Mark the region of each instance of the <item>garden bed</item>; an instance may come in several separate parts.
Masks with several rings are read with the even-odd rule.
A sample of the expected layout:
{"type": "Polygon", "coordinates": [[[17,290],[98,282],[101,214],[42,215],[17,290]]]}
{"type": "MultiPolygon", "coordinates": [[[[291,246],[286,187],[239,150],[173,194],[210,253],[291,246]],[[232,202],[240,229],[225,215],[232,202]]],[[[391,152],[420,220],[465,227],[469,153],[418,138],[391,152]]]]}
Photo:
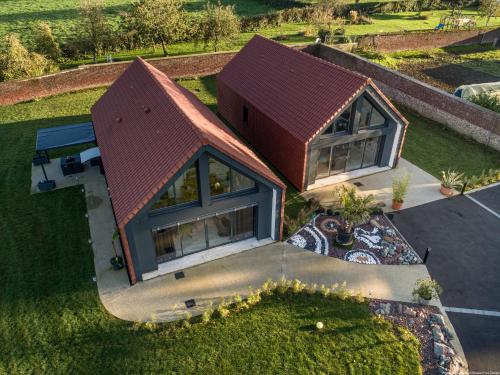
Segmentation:
{"type": "Polygon", "coordinates": [[[289,243],[304,249],[312,251],[322,255],[329,256],[357,263],[372,264],[405,265],[423,263],[418,255],[397,230],[388,218],[383,214],[372,215],[368,223],[354,228],[354,244],[349,248],[342,247],[334,243],[338,228],[342,225],[342,219],[338,214],[332,215],[318,214],[308,223],[288,240],[289,243]]]}
{"type": "Polygon", "coordinates": [[[369,309],[372,313],[384,316],[385,319],[410,331],[420,341],[420,351],[422,371],[424,375],[437,374],[465,374],[466,370],[462,361],[452,348],[450,341],[453,337],[453,333],[448,328],[439,310],[436,306],[412,304],[372,299],[369,303],[369,309]]]}

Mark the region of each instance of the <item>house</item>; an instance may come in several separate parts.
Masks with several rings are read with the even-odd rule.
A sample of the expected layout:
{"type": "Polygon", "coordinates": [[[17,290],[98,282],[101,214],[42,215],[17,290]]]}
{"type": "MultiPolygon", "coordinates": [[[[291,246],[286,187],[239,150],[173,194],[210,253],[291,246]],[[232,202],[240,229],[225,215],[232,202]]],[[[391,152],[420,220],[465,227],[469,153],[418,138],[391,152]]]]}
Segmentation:
{"type": "Polygon", "coordinates": [[[285,186],[266,165],[225,126],[217,117],[192,94],[145,61],[139,59],[131,64],[91,109],[97,143],[100,148],[102,163],[131,283],[150,278],[281,239],[285,186]]]}
{"type": "Polygon", "coordinates": [[[222,70],[217,77],[218,112],[230,123],[253,145],[255,150],[268,160],[300,191],[308,190],[395,167],[401,152],[407,121],[395,108],[371,80],[366,77],[300,51],[256,35],[222,70]]]}

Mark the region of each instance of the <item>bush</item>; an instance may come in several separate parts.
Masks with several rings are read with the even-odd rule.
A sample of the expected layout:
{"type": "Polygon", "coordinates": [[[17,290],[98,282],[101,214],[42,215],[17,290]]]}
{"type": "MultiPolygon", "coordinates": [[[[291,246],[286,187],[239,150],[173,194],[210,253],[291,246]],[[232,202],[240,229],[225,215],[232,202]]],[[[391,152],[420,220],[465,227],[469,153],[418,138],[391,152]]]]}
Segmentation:
{"type": "Polygon", "coordinates": [[[469,98],[467,99],[470,101],[478,105],[498,113],[500,113],[500,99],[498,96],[485,94],[486,93],[481,93],[483,94],[476,95],[469,98]]]}
{"type": "Polygon", "coordinates": [[[407,194],[408,188],[409,188],[410,178],[411,177],[409,173],[405,172],[401,177],[395,177],[394,176],[392,185],[393,191],[393,199],[394,201],[402,203],[407,194]]]}
{"type": "Polygon", "coordinates": [[[37,53],[29,52],[15,35],[11,34],[6,36],[5,41],[5,50],[0,53],[0,81],[33,77],[56,71],[59,69],[52,61],[37,53]]]}
{"type": "Polygon", "coordinates": [[[483,170],[480,175],[474,175],[466,178],[467,185],[466,186],[466,190],[470,190],[498,182],[500,182],[500,169],[491,169],[487,170],[483,170]]]}
{"type": "Polygon", "coordinates": [[[428,279],[418,279],[415,285],[415,287],[412,293],[415,298],[421,298],[426,300],[430,300],[433,298],[437,298],[442,293],[442,289],[436,280],[428,279]]]}
{"type": "Polygon", "coordinates": [[[58,43],[55,39],[52,33],[50,26],[46,23],[40,22],[34,31],[33,39],[34,38],[35,51],[56,62],[61,56],[61,51],[60,47],[58,43]]]}

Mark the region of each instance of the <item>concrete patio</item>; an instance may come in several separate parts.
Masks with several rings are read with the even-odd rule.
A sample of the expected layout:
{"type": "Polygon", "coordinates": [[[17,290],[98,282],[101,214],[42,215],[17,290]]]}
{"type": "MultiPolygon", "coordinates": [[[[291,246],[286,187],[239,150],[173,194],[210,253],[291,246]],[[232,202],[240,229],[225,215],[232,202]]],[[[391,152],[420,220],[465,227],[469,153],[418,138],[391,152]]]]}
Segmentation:
{"type": "Polygon", "coordinates": [[[387,212],[392,211],[392,183],[394,176],[401,176],[407,171],[411,175],[410,185],[407,196],[405,200],[403,208],[408,208],[445,198],[439,191],[441,181],[403,158],[401,158],[397,168],[388,170],[363,177],[332,185],[304,192],[302,195],[305,199],[316,198],[320,200],[321,204],[327,207],[334,203],[334,198],[332,194],[335,188],[342,185],[351,186],[355,186],[357,190],[363,194],[373,194],[377,202],[382,205],[383,210],[387,212]],[[354,183],[362,183],[358,187],[354,183]]]}

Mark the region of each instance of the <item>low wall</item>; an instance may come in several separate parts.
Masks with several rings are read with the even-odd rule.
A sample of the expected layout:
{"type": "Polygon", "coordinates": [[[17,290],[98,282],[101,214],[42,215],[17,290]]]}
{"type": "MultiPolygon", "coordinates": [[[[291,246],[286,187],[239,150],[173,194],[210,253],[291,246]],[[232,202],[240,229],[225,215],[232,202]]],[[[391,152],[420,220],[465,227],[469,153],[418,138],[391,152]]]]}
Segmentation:
{"type": "Polygon", "coordinates": [[[305,51],[318,57],[370,77],[385,94],[393,100],[410,108],[423,116],[442,123],[458,132],[471,137],[477,141],[500,151],[500,114],[486,109],[433,87],[401,73],[381,66],[351,53],[327,46],[318,44],[309,46],[305,51]]]}
{"type": "Polygon", "coordinates": [[[429,49],[456,45],[479,44],[491,44],[500,39],[500,28],[494,29],[482,29],[449,31],[436,31],[397,33],[392,33],[376,35],[368,35],[361,37],[358,43],[358,48],[369,48],[374,49],[380,52],[392,52],[404,50],[419,49],[429,49]]]}
{"type": "MultiPolygon", "coordinates": [[[[6,105],[67,92],[110,85],[126,68],[132,62],[128,61],[107,64],[85,65],[78,68],[30,79],[8,81],[0,83],[0,105],[6,105]]],[[[151,59],[147,61],[172,78],[177,78],[209,75],[217,73],[237,52],[228,52],[214,53],[151,59]]]]}

